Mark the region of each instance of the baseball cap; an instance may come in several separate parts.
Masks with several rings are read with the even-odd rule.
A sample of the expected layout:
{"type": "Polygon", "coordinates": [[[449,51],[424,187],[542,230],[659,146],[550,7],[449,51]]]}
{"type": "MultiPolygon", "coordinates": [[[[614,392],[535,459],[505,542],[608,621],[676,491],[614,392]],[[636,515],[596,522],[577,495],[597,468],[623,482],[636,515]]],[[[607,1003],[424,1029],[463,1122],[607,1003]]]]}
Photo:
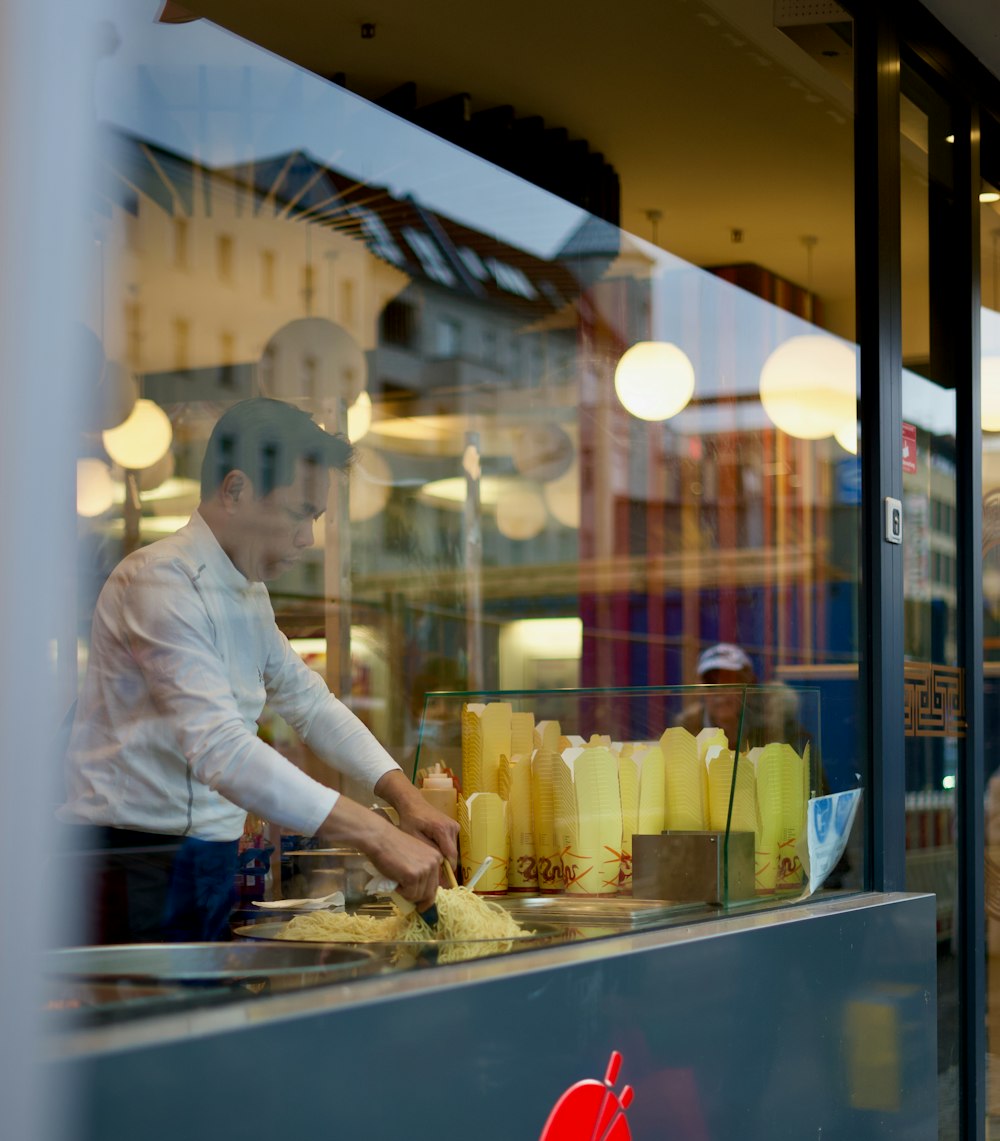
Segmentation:
{"type": "Polygon", "coordinates": [[[754,674],[753,666],[749,657],[741,647],[730,643],[719,643],[705,650],[699,658],[697,666],[697,673],[700,678],[707,673],[716,670],[723,670],[737,673],[744,672],[754,674]]]}

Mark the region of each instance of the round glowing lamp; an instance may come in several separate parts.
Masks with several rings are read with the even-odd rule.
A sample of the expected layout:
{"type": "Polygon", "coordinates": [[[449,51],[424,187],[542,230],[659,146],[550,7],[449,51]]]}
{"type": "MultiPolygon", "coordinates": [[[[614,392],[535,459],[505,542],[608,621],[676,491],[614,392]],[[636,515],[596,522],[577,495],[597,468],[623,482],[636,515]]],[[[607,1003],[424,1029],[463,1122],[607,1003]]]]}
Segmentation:
{"type": "Polygon", "coordinates": [[[633,345],[621,356],[615,371],[615,390],[619,400],[626,410],[638,419],[649,421],[664,421],[678,414],[690,401],[695,385],[695,373],[691,361],[679,347],[671,343],[646,341],[633,345]]]}
{"type": "Polygon", "coordinates": [[[579,466],[575,461],[565,475],[554,481],[544,484],[543,493],[545,503],[549,511],[556,520],[565,527],[576,529],[580,528],[580,473],[579,466]]]}
{"type": "Polygon", "coordinates": [[[760,399],[766,413],[776,427],[788,435],[801,439],[818,439],[832,435],[839,429],[845,432],[847,424],[856,422],[857,410],[855,352],[844,343],[829,336],[808,334],[793,337],[779,345],[765,361],[760,378],[760,399]]]}
{"type": "Polygon", "coordinates": [[[172,427],[169,417],[157,404],[147,399],[138,399],[126,421],[114,428],[105,430],[102,434],[105,449],[112,460],[127,470],[140,470],[158,463],[170,449],[172,438],[172,427]]]}
{"type": "Polygon", "coordinates": [[[981,367],[981,400],[982,430],[992,432],[1000,432],[1000,356],[987,356],[982,358],[981,367]]]}
{"type": "Polygon", "coordinates": [[[99,516],[112,507],[115,496],[115,487],[110,468],[100,459],[87,457],[77,460],[77,513],[81,516],[89,518],[99,516]]]}
{"type": "Polygon", "coordinates": [[[514,540],[528,540],[537,536],[545,526],[547,515],[545,506],[540,496],[535,490],[528,488],[520,488],[509,492],[499,499],[496,508],[496,520],[499,531],[507,538],[514,540]]]}
{"type": "Polygon", "coordinates": [[[367,391],[361,391],[354,403],[347,409],[347,434],[350,441],[355,443],[366,435],[371,427],[372,419],[372,401],[367,391]]]}
{"type": "Polygon", "coordinates": [[[360,522],[373,518],[383,510],[388,500],[392,477],[391,469],[385,458],[371,448],[359,448],[356,462],[351,466],[349,492],[349,516],[351,521],[360,522]]]}
{"type": "Polygon", "coordinates": [[[843,424],[838,427],[833,434],[837,442],[843,449],[852,454],[856,455],[858,451],[858,424],[855,418],[850,421],[843,424]]]}

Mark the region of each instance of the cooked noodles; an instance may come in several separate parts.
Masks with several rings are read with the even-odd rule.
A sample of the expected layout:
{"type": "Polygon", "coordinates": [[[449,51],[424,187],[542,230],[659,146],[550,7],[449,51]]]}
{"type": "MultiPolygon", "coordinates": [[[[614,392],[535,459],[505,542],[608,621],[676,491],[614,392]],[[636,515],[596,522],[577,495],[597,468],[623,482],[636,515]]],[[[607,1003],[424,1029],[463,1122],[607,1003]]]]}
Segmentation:
{"type": "Polygon", "coordinates": [[[309,912],[292,918],[279,933],[278,938],[306,941],[341,942],[505,941],[532,933],[523,928],[498,904],[476,895],[463,886],[453,889],[438,889],[436,900],[439,923],[433,928],[429,927],[415,910],[404,916],[393,904],[393,914],[383,918],[328,911],[309,912]]]}

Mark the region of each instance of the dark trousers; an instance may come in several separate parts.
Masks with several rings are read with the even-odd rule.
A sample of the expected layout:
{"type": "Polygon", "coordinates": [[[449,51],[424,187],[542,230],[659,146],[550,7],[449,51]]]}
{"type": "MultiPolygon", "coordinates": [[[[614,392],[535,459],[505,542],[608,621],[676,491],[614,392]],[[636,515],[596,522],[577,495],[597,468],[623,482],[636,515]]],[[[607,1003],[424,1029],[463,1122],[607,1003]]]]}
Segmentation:
{"type": "Polygon", "coordinates": [[[88,922],[87,941],[100,944],[221,941],[229,938],[228,919],[236,899],[235,880],[238,864],[238,841],[210,841],[122,829],[73,827],[69,841],[75,855],[82,860],[89,901],[85,914],[88,922]]]}

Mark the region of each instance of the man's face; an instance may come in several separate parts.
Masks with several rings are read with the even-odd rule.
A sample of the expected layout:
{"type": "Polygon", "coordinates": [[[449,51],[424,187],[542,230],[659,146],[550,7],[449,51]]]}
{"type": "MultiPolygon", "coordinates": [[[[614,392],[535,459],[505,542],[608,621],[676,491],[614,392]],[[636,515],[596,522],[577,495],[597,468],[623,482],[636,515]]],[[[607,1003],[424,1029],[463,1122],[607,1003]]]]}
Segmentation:
{"type": "Polygon", "coordinates": [[[325,509],[331,478],[325,467],[298,461],[295,478],[291,485],[276,488],[268,495],[258,497],[248,488],[244,503],[241,495],[238,515],[240,543],[239,568],[250,581],[269,581],[283,574],[296,564],[313,541],[313,526],[325,509]]]}
{"type": "MultiPolygon", "coordinates": [[[[743,689],[734,688],[716,693],[708,692],[704,699],[706,721],[709,725],[721,728],[725,731],[729,740],[730,748],[735,748],[743,699],[743,689]]],[[[712,685],[740,687],[748,684],[745,676],[740,672],[724,670],[714,670],[708,672],[703,678],[704,683],[712,685]]]]}

